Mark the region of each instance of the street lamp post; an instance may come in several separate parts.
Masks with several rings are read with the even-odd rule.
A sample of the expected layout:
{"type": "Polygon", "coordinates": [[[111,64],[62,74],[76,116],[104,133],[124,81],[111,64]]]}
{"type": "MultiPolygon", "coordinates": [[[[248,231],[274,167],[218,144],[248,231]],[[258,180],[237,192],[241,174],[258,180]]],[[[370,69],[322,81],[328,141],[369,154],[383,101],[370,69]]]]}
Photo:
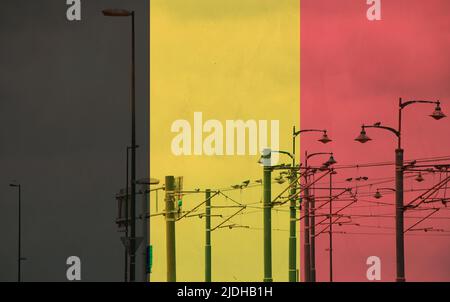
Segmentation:
{"type": "Polygon", "coordinates": [[[19,184],[12,183],[8,186],[18,188],[18,255],[17,259],[18,271],[18,282],[21,282],[21,263],[22,259],[21,254],[21,185],[19,184]]]}
{"type": "Polygon", "coordinates": [[[296,178],[295,165],[296,143],[296,129],[293,125],[292,150],[292,168],[290,178],[291,185],[290,194],[292,196],[290,199],[290,203],[289,242],[289,253],[288,257],[289,263],[289,267],[288,278],[289,282],[297,282],[297,266],[296,262],[297,258],[296,245],[297,245],[296,234],[296,197],[295,199],[297,189],[294,183],[296,178]]]}
{"type": "Polygon", "coordinates": [[[337,173],[336,172],[333,168],[330,169],[329,182],[329,281],[333,283],[333,242],[332,223],[333,225],[332,219],[333,215],[332,204],[333,198],[332,191],[333,193],[332,181],[333,175],[337,173]]]}
{"type": "Polygon", "coordinates": [[[128,225],[129,227],[129,209],[128,198],[129,192],[128,194],[129,184],[129,151],[130,147],[128,146],[127,145],[126,152],[126,176],[125,197],[125,242],[126,242],[125,246],[124,267],[124,282],[128,282],[128,246],[129,230],[128,225]]]}
{"type": "MultiPolygon", "coordinates": [[[[126,240],[124,266],[124,279],[126,283],[128,280],[128,249],[129,227],[129,205],[128,201],[129,195],[129,150],[133,148],[132,146],[127,146],[126,151],[126,176],[125,197],[125,218],[126,216],[125,225],[125,238],[126,240]]],[[[134,148],[138,148],[140,146],[135,146],[134,148]]]]}
{"type": "Polygon", "coordinates": [[[402,114],[403,109],[412,104],[435,104],[436,106],[434,111],[430,116],[436,120],[439,120],[447,116],[442,112],[439,101],[418,100],[404,101],[399,97],[398,116],[398,128],[396,129],[391,127],[383,126],[379,123],[369,126],[363,125],[360,135],[355,140],[361,143],[365,143],[371,140],[367,135],[365,129],[368,128],[376,128],[389,131],[397,137],[397,147],[395,151],[395,181],[396,185],[395,190],[396,199],[395,208],[395,217],[396,225],[395,229],[396,237],[396,282],[402,282],[406,281],[405,275],[404,254],[404,213],[405,209],[404,204],[404,189],[403,191],[404,179],[403,175],[404,167],[404,151],[401,144],[402,114]]]}
{"type": "Polygon", "coordinates": [[[263,174],[263,225],[264,233],[263,237],[264,257],[264,282],[273,282],[272,273],[272,247],[271,224],[271,212],[272,208],[271,193],[271,174],[272,170],[271,159],[271,149],[265,149],[262,154],[263,174]]]}
{"type": "Polygon", "coordinates": [[[271,153],[278,153],[288,155],[293,161],[294,155],[286,151],[278,150],[272,150],[267,148],[262,151],[262,154],[258,162],[263,165],[263,180],[262,178],[263,185],[263,224],[264,234],[263,238],[264,266],[264,282],[273,282],[272,273],[272,245],[271,222],[271,212],[273,204],[271,197],[271,176],[273,168],[272,164],[272,160],[271,153]]]}
{"type": "Polygon", "coordinates": [[[106,9],[102,11],[105,16],[114,17],[131,17],[131,147],[132,145],[131,152],[131,194],[130,225],[131,229],[130,248],[130,274],[129,278],[131,282],[135,281],[136,241],[136,228],[135,224],[136,220],[136,158],[136,145],[135,104],[135,12],[123,9],[106,9]]]}
{"type": "MultiPolygon", "coordinates": [[[[291,200],[290,209],[290,230],[289,253],[289,282],[296,282],[296,236],[295,238],[296,230],[295,222],[296,220],[295,199],[291,200]]],[[[309,212],[309,190],[307,187],[304,192],[305,200],[305,205],[304,209],[305,213],[304,230],[304,273],[305,281],[307,282],[311,281],[310,274],[310,256],[309,252],[310,248],[309,237],[310,239],[309,212]]],[[[324,144],[328,143],[332,141],[327,134],[327,130],[313,129],[305,129],[297,131],[294,125],[292,134],[293,142],[293,150],[292,152],[293,156],[292,163],[295,168],[296,141],[296,137],[302,133],[311,132],[319,132],[323,133],[322,137],[318,141],[324,144]]],[[[295,196],[296,190],[295,188],[291,191],[291,196],[295,196]]],[[[305,173],[305,179],[307,183],[307,173],[305,173]]]]}
{"type": "MultiPolygon", "coordinates": [[[[306,220],[309,216],[309,230],[308,234],[309,252],[309,256],[310,260],[309,265],[310,270],[309,274],[310,280],[308,281],[315,282],[316,280],[315,257],[315,198],[310,196],[308,191],[309,208],[309,212],[308,217],[304,216],[306,220]]],[[[334,158],[332,152],[320,152],[308,154],[305,150],[305,167],[308,171],[308,160],[312,157],[320,155],[330,155],[330,159],[322,165],[328,167],[336,163],[337,163],[334,158]]],[[[305,173],[307,181],[308,183],[308,173],[305,173]]],[[[305,245],[305,252],[307,251],[305,245]]]]}

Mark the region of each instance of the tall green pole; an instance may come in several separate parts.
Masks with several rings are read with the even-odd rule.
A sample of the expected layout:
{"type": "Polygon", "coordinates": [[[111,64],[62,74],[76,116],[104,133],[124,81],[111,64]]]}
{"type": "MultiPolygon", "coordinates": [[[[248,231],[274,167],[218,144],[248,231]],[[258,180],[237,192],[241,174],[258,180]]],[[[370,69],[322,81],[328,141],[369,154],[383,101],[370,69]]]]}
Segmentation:
{"type": "Polygon", "coordinates": [[[272,282],[272,260],[271,223],[271,210],[272,206],[271,195],[271,152],[269,149],[265,149],[263,153],[264,158],[263,163],[263,180],[264,192],[263,196],[264,206],[263,216],[264,240],[264,282],[272,282]]]}
{"type": "MultiPolygon", "coordinates": [[[[297,282],[296,256],[296,201],[295,197],[290,198],[290,225],[289,248],[289,282],[297,282]]],[[[291,177],[291,183],[292,187],[290,191],[290,195],[295,196],[296,191],[294,182],[295,180],[294,171],[291,177]]]]}
{"type": "Polygon", "coordinates": [[[289,272],[288,276],[289,282],[297,282],[296,252],[296,198],[294,197],[296,193],[296,189],[295,180],[296,178],[295,163],[296,146],[295,141],[295,125],[293,128],[293,135],[292,166],[290,182],[291,187],[290,192],[290,224],[289,233],[290,231],[289,238],[289,272]]]}
{"type": "Polygon", "coordinates": [[[205,282],[211,282],[211,275],[212,277],[211,270],[211,191],[207,188],[205,195],[206,201],[205,206],[206,204],[206,224],[205,222],[206,230],[206,235],[205,256],[205,282]]]}
{"type": "Polygon", "coordinates": [[[175,241],[175,213],[174,200],[175,180],[174,176],[165,176],[165,189],[166,197],[165,195],[166,213],[166,242],[167,264],[167,282],[176,282],[176,264],[175,241]]]}

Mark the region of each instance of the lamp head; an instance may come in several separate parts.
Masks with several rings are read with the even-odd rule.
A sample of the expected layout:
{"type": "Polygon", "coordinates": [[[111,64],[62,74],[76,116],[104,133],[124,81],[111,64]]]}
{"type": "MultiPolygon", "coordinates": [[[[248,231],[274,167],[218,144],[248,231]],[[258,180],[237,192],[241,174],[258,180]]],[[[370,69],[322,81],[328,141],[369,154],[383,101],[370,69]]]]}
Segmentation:
{"type": "Polygon", "coordinates": [[[365,143],[373,139],[371,139],[371,138],[367,136],[366,132],[364,127],[363,126],[359,136],[356,139],[355,137],[355,141],[357,141],[361,143],[365,143]]]}
{"type": "Polygon", "coordinates": [[[115,17],[125,17],[130,16],[134,13],[133,12],[128,10],[122,9],[103,9],[102,12],[104,16],[115,17]]]}
{"type": "Polygon", "coordinates": [[[441,106],[440,108],[440,103],[439,100],[436,104],[435,110],[434,111],[430,116],[436,120],[439,120],[446,117],[446,116],[442,111],[441,106]]]}
{"type": "Polygon", "coordinates": [[[327,130],[326,132],[325,130],[322,136],[318,141],[324,144],[326,144],[332,141],[328,136],[327,134],[327,130]]]}
{"type": "Polygon", "coordinates": [[[334,158],[332,153],[330,156],[330,157],[327,162],[326,161],[324,165],[329,166],[330,166],[337,163],[337,162],[334,158]]]}
{"type": "Polygon", "coordinates": [[[419,173],[415,179],[417,182],[423,182],[424,180],[424,179],[421,173],[419,171],[419,173]]]}
{"type": "Polygon", "coordinates": [[[379,199],[383,196],[382,195],[379,191],[378,189],[374,195],[374,198],[379,199]]]}
{"type": "Polygon", "coordinates": [[[140,179],[135,182],[136,184],[149,185],[156,185],[160,183],[160,180],[155,178],[142,178],[144,179],[140,179]]]}

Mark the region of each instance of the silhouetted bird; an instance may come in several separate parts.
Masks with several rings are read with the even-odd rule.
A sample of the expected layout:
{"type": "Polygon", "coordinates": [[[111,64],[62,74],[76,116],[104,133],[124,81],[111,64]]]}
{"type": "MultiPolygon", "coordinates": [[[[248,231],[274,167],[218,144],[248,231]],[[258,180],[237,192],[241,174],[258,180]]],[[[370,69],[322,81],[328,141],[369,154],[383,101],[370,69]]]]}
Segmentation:
{"type": "Polygon", "coordinates": [[[251,180],[247,180],[242,182],[242,186],[247,187],[249,185],[250,181],[251,180]]]}

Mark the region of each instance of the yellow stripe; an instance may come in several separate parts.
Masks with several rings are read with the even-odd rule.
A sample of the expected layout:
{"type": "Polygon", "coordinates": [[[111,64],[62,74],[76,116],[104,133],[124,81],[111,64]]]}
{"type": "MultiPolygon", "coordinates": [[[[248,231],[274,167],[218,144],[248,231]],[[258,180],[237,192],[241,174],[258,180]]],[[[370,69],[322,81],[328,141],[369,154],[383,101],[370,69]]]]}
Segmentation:
{"type": "MultiPolygon", "coordinates": [[[[226,120],[280,120],[280,148],[291,151],[291,126],[299,127],[300,35],[299,21],[300,15],[299,1],[291,0],[151,0],[150,16],[151,138],[150,154],[151,177],[163,180],[165,175],[184,176],[184,189],[214,189],[228,187],[246,180],[262,179],[262,168],[257,164],[258,156],[252,155],[236,156],[208,156],[204,155],[176,156],[172,153],[171,143],[176,134],[171,132],[171,124],[178,119],[185,119],[194,127],[194,112],[202,112],[203,122],[212,119],[217,120],[225,127],[226,120]]],[[[231,220],[237,224],[247,225],[257,229],[218,229],[212,232],[212,281],[262,281],[263,275],[262,212],[257,208],[248,208],[243,212],[251,214],[237,216],[231,220]]],[[[204,281],[204,219],[193,217],[177,221],[177,280],[182,281],[204,281]]],[[[152,243],[154,247],[152,281],[165,281],[165,225],[163,216],[152,217],[151,228],[152,243]]],[[[273,273],[275,281],[286,281],[288,274],[288,231],[273,231],[273,273]]],[[[237,190],[226,192],[232,199],[261,207],[261,186],[242,191],[237,190]]],[[[289,218],[286,205],[281,212],[273,212],[273,228],[288,230],[289,218]]],[[[183,209],[188,210],[204,200],[203,194],[191,194],[183,198],[183,209]]],[[[211,208],[212,214],[232,215],[238,208],[222,209],[211,208]]],[[[233,204],[223,197],[213,197],[211,206],[233,204]]],[[[163,192],[159,192],[158,211],[164,210],[163,192]]],[[[151,194],[151,209],[154,215],[156,207],[155,195],[151,194]]],[[[220,224],[221,218],[213,217],[211,229],[220,224]]],[[[273,197],[282,186],[274,185],[273,197]]],[[[196,213],[204,212],[203,206],[196,213]]]]}

